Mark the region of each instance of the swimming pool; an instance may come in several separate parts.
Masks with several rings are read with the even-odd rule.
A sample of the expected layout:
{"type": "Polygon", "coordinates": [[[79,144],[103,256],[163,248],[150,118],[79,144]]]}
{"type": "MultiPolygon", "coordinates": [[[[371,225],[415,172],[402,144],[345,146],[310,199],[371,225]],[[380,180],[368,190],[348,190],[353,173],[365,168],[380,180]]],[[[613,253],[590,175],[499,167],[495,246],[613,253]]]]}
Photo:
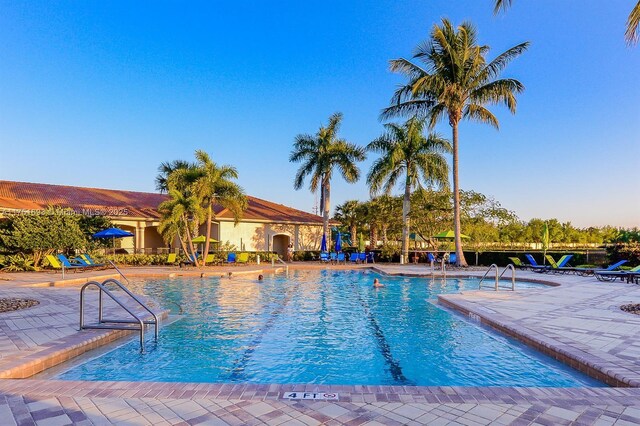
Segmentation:
{"type": "MultiPolygon", "coordinates": [[[[288,383],[453,386],[602,386],[598,382],[516,342],[468,321],[463,317],[433,304],[436,294],[458,292],[465,288],[477,288],[478,280],[386,277],[368,271],[318,271],[294,271],[287,277],[283,275],[266,276],[262,282],[253,278],[193,278],[158,279],[132,282],[132,290],[154,297],[169,309],[176,310],[178,305],[185,310],[181,319],[161,329],[159,343],[148,342],[146,354],[140,354],[135,339],[99,357],[59,374],[56,378],[72,380],[178,381],[222,383],[288,383]],[[373,290],[371,283],[377,276],[387,287],[373,290]]],[[[518,288],[540,286],[536,284],[518,283],[518,288]]]]}

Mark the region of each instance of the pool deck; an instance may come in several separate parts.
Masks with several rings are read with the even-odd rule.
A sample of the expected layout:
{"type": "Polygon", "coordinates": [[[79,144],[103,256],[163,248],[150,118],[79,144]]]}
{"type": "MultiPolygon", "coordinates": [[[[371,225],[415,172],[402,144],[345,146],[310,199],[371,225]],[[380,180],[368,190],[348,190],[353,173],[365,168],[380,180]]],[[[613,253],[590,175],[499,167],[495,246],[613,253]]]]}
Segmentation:
{"type": "MultiPolygon", "coordinates": [[[[602,283],[591,277],[518,272],[518,279],[550,281],[561,286],[539,289],[519,289],[515,292],[487,289],[440,296],[438,302],[477,321],[490,325],[617,387],[605,388],[526,388],[252,385],[174,383],[77,382],[23,378],[122,336],[122,332],[95,330],[77,331],[79,285],[90,280],[115,276],[112,270],[69,274],[63,282],[60,274],[40,273],[0,274],[0,297],[30,297],[40,301],[40,305],[0,315],[0,425],[124,424],[128,425],[151,424],[261,424],[280,425],[347,424],[352,425],[435,424],[518,424],[640,424],[640,317],[620,310],[619,305],[640,302],[640,286],[620,282],[602,283]],[[290,390],[339,394],[339,401],[288,400],[281,396],[290,390]]],[[[270,264],[236,267],[215,267],[199,270],[194,268],[148,267],[123,269],[126,276],[215,275],[223,276],[274,272],[270,264]]],[[[425,275],[424,280],[432,279],[430,269],[422,265],[377,265],[377,269],[388,274],[425,275]]],[[[337,267],[317,264],[293,263],[289,268],[352,269],[350,265],[337,267]]],[[[454,271],[447,276],[481,276],[483,271],[454,271]]]]}

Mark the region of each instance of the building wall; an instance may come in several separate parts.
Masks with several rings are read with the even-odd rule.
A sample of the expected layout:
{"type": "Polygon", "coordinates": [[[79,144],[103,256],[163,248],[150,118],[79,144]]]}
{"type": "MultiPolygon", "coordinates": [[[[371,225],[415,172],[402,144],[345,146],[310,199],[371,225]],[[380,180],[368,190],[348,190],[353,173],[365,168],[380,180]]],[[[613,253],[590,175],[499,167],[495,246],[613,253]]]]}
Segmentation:
{"type": "Polygon", "coordinates": [[[242,250],[241,241],[246,251],[264,251],[273,249],[273,237],[277,235],[284,235],[288,236],[295,250],[318,250],[322,234],[322,225],[316,225],[273,224],[257,223],[240,223],[234,226],[233,222],[220,222],[220,240],[223,244],[228,241],[232,244],[236,246],[238,250],[242,250]]]}

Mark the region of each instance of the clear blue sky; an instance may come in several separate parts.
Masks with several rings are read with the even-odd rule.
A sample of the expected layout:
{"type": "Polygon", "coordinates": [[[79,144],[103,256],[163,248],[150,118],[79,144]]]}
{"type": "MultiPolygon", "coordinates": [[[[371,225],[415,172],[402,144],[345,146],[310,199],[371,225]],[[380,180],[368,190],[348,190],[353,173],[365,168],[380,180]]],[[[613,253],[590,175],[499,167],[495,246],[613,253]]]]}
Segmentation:
{"type": "MultiPolygon", "coordinates": [[[[287,163],[292,143],[297,133],[314,133],[334,111],[344,112],[343,137],[363,146],[383,131],[377,116],[403,78],[388,71],[388,59],[410,56],[416,44],[426,39],[433,24],[445,15],[455,23],[468,19],[477,25],[480,42],[492,46],[492,56],[522,41],[531,41],[531,49],[509,66],[503,76],[516,77],[527,86],[514,117],[502,107],[492,108],[501,121],[500,132],[483,125],[464,123],[461,128],[461,186],[492,196],[523,219],[555,217],[579,226],[601,225],[640,226],[640,47],[626,48],[623,38],[624,24],[635,0],[516,0],[509,13],[493,17],[491,0],[450,1],[446,0],[344,2],[324,1],[191,3],[177,2],[64,2],[0,0],[0,179],[147,191],[153,190],[157,166],[162,160],[191,159],[196,148],[206,149],[217,162],[237,166],[241,184],[248,194],[311,211],[315,197],[307,190],[293,191],[292,180],[298,165],[287,163]]],[[[363,180],[352,186],[337,178],[333,182],[332,206],[349,199],[368,199],[368,190],[363,180]]],[[[450,138],[450,128],[443,123],[437,130],[450,138]]],[[[373,158],[361,165],[365,176],[373,158]]]]}

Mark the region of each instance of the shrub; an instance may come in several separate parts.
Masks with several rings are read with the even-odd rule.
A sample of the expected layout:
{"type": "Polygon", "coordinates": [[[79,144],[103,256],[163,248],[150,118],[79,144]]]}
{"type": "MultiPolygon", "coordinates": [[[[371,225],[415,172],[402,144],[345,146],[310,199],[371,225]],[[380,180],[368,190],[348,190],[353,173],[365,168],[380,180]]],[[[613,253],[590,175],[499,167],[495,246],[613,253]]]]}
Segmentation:
{"type": "Polygon", "coordinates": [[[1,270],[8,272],[35,271],[36,269],[34,266],[32,257],[21,253],[13,255],[7,256],[4,261],[4,266],[1,270]]]}

